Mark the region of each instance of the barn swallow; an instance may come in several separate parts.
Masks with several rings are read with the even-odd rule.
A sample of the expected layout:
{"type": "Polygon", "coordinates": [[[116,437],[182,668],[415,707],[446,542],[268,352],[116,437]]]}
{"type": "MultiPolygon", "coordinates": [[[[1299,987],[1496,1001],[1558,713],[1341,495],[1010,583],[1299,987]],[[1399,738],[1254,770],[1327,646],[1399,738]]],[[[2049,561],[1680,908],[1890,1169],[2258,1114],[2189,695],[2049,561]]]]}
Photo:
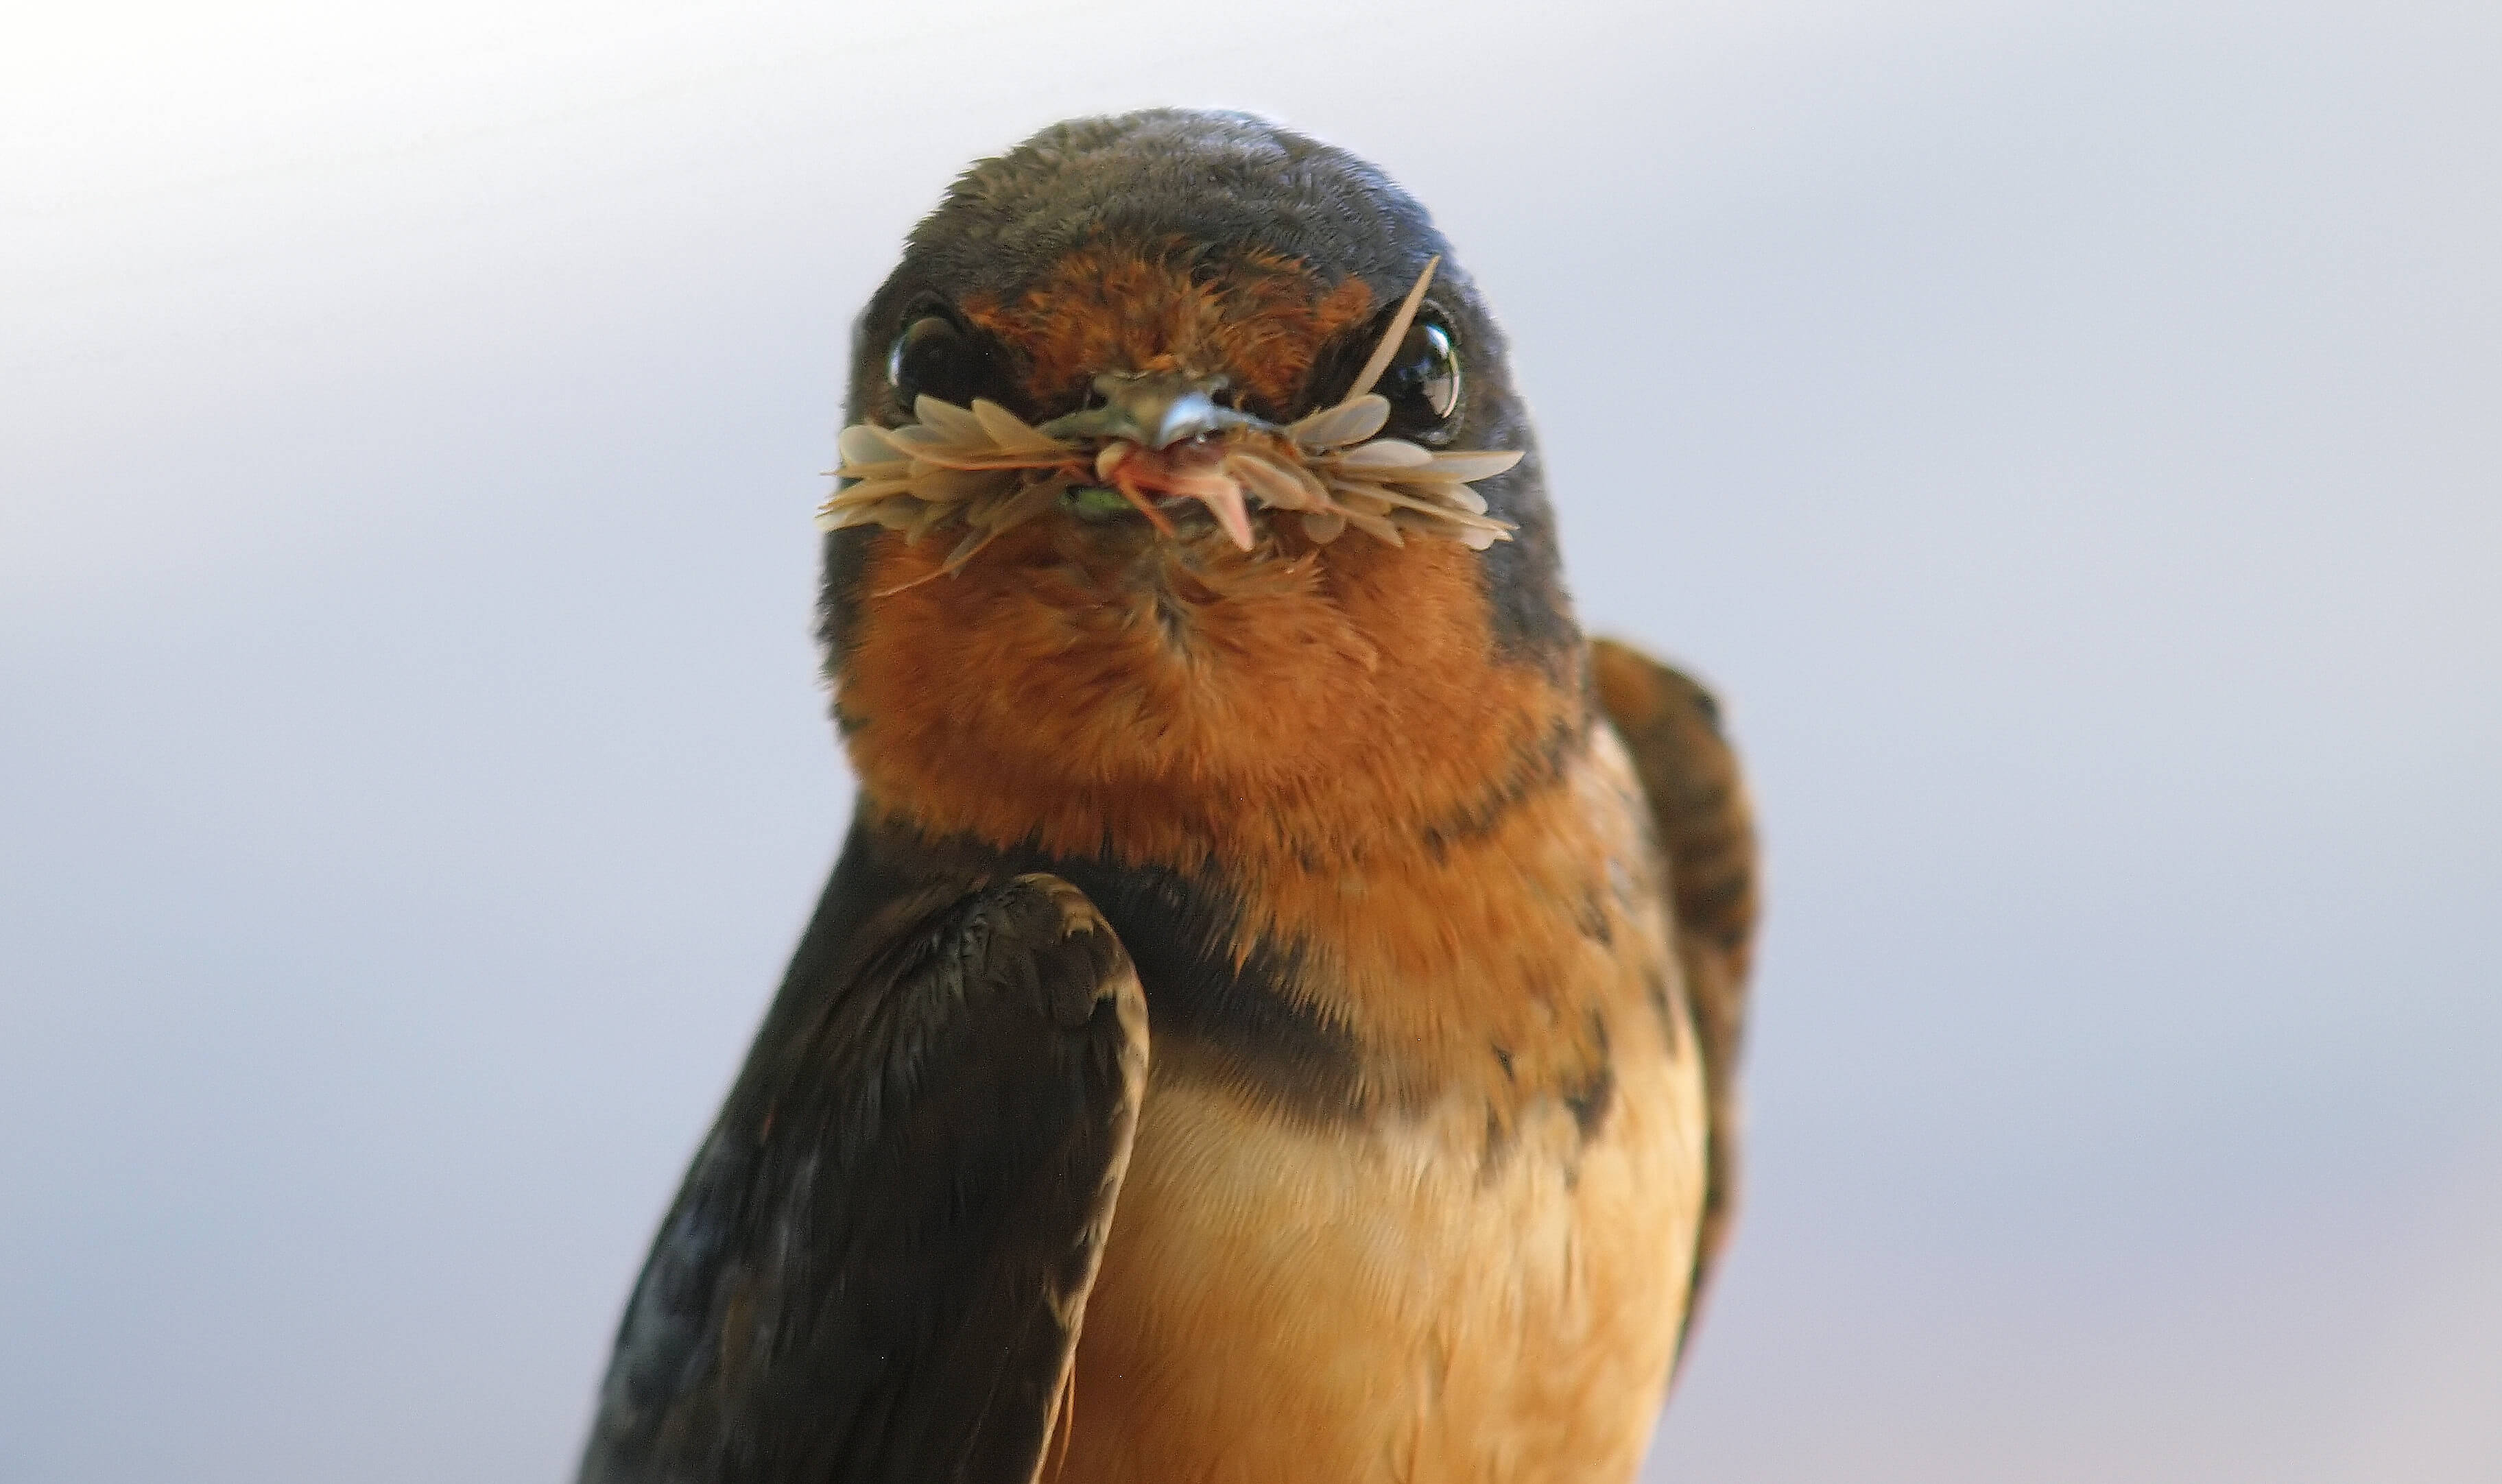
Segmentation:
{"type": "Polygon", "coordinates": [[[855,821],[813,921],[628,1300],[579,1478],[608,1481],[1623,1481],[1635,1473],[1728,1221],[1736,1154],[1734,1070],[1757,897],[1750,809],[1710,696],[1683,675],[1576,627],[1536,447],[1494,320],[1425,211],[1373,166],[1244,115],[1159,111],[1059,124],[959,180],[858,320],[839,489],[827,505],[822,629],[838,730],[860,780],[855,821]]]}

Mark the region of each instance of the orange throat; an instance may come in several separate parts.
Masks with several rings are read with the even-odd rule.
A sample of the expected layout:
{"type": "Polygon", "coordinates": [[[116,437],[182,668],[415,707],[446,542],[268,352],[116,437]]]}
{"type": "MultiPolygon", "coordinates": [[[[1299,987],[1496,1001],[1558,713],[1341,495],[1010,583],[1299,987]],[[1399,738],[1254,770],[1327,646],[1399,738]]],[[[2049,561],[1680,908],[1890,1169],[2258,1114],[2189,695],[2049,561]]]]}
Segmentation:
{"type": "Polygon", "coordinates": [[[1497,654],[1477,555],[1447,541],[1311,545],[1279,523],[1247,554],[1208,523],[1164,538],[1141,523],[1117,531],[1052,518],[1008,534],[958,575],[934,577],[944,544],[877,535],[861,578],[862,606],[837,669],[837,709],[867,797],[925,832],[1189,869],[1214,856],[1247,864],[1284,851],[1307,869],[1362,854],[1369,835],[1424,833],[1552,770],[1587,724],[1578,678],[1497,654]]]}

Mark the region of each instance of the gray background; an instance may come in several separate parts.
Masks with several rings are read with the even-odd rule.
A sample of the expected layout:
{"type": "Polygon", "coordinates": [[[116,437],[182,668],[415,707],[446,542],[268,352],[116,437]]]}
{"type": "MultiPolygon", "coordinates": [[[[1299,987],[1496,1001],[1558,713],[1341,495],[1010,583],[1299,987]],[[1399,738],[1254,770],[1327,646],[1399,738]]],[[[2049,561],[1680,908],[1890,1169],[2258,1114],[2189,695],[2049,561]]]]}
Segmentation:
{"type": "Polygon", "coordinates": [[[1720,1480],[2495,1480],[2502,1467],[2502,1079],[2493,1071],[2502,865],[2502,13],[2490,6],[1734,4],[1612,11],[1280,3],[1234,9],[1054,2],[965,9],[438,5],[397,16],[259,4],[12,16],[0,80],[0,1476],[13,1481],[553,1480],[566,1467],[625,1286],[831,859],[849,789],[813,683],[807,599],[850,316],[954,170],[1056,117],[1169,100],[1254,107],[1374,156],[1433,206],[1506,320],[1545,434],[1586,617],[1686,658],[1724,688],[1759,785],[1774,886],[1752,1058],[1753,1179],[1741,1240],[1658,1448],[1656,1477],[1720,1480]]]}

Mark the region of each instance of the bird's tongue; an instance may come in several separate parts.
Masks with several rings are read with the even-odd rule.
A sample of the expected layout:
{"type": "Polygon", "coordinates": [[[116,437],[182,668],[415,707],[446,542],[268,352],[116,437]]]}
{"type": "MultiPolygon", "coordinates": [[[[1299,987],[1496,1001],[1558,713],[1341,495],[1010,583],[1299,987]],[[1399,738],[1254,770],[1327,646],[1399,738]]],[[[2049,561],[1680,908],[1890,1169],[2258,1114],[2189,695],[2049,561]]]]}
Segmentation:
{"type": "Polygon", "coordinates": [[[1157,506],[1169,499],[1196,499],[1207,508],[1234,545],[1247,552],[1255,544],[1242,485],[1222,471],[1216,453],[1198,449],[1154,450],[1121,442],[1106,449],[1098,463],[1099,473],[1162,529],[1170,530],[1157,506]]]}

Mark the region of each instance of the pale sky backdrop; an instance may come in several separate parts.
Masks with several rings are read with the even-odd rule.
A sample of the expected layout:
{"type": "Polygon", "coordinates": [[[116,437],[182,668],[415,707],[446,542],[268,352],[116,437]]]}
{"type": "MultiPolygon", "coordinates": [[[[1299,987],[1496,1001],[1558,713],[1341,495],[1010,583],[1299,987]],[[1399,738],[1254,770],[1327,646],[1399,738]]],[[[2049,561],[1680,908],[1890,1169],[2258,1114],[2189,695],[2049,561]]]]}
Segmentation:
{"type": "Polygon", "coordinates": [[[1586,619],[1684,658],[1722,687],[1760,789],[1772,896],[1751,1058],[1751,1194],[1736,1253],[1650,1466],[1657,1481],[2445,1483],[2502,1479],[2502,6],[1811,1],[1634,6],[1048,3],[977,5],[104,4],[0,20],[0,1478],[36,1484],[555,1481],[568,1469],[626,1286],[820,886],[849,807],[807,629],[850,318],[956,169],[1059,117],[1167,102],[1257,109],[1375,158],[1433,207],[1507,324],[1544,437],[1586,619]]]}

